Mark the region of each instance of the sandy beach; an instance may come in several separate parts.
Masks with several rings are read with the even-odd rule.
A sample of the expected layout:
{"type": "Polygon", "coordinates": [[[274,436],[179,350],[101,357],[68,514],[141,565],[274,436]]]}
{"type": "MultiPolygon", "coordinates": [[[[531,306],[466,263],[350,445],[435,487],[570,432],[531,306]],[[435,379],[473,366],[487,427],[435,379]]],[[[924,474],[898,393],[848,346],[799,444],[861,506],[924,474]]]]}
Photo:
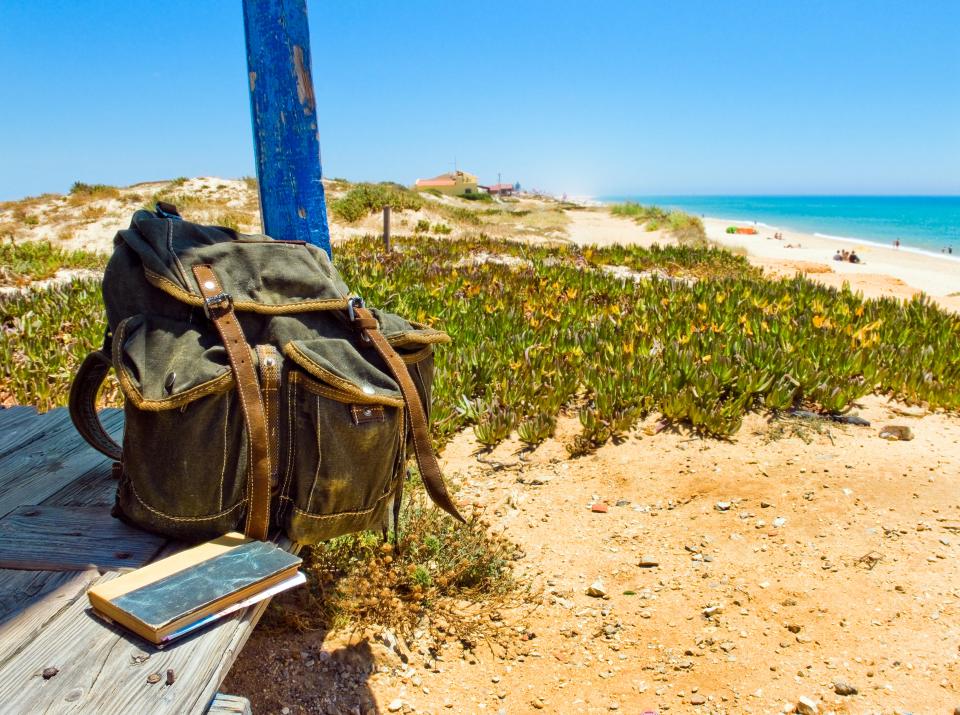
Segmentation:
{"type": "MultiPolygon", "coordinates": [[[[703,222],[709,239],[730,249],[745,251],[752,264],[762,267],[771,276],[791,276],[798,272],[825,285],[840,287],[845,283],[869,298],[884,297],[909,298],[922,291],[946,309],[960,312],[960,256],[948,257],[921,253],[905,248],[884,247],[867,242],[853,242],[759,225],[757,235],[728,234],[725,229],[732,224],[729,220],[704,218],[703,222]],[[857,264],[831,260],[836,250],[856,250],[862,262],[857,264]],[[773,237],[776,232],[783,236],[779,241],[773,237]]],[[[664,231],[648,231],[630,219],[613,216],[605,210],[569,211],[570,222],[567,228],[570,240],[581,245],[623,243],[648,246],[654,243],[669,243],[673,240],[664,231]]]]}

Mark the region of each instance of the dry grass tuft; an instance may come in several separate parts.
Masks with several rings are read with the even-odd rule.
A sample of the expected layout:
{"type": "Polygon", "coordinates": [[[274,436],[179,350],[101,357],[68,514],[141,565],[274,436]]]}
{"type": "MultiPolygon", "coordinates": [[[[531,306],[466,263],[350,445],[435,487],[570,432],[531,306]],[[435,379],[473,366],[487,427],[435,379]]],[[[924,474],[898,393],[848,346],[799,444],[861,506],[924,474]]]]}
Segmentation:
{"type": "Polygon", "coordinates": [[[392,629],[399,634],[409,634],[426,616],[444,632],[471,643],[490,635],[490,611],[521,606],[530,591],[514,576],[512,564],[521,555],[515,545],[489,531],[481,510],[475,509],[463,525],[455,521],[427,502],[419,481],[408,480],[400,522],[399,543],[368,532],[337,538],[306,551],[304,565],[311,578],[309,590],[304,589],[298,607],[286,610],[280,621],[302,628],[362,628],[374,624],[392,629]],[[473,618],[470,607],[481,603],[485,618],[473,618]]]}

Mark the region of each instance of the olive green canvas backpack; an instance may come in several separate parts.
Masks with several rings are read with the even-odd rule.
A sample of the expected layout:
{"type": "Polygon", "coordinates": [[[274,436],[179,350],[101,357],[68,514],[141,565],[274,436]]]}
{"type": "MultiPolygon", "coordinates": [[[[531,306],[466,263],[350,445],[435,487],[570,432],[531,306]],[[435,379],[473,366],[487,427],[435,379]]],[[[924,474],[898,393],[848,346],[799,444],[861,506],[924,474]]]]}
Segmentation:
{"type": "Polygon", "coordinates": [[[279,528],[295,541],[308,544],[358,530],[385,528],[398,507],[408,450],[414,452],[427,493],[442,508],[458,519],[431,447],[428,425],[434,345],[450,341],[446,334],[389,313],[366,308],[348,290],[325,252],[306,243],[239,234],[231,229],[197,225],[182,220],[174,207],[160,204],[156,212],[137,211],[129,229],[118,232],[102,285],[108,327],[104,348],[87,356],[73,383],[69,411],[78,430],[90,444],[115,461],[114,472],[120,478],[113,515],[142,528],[183,540],[205,540],[238,528],[261,540],[279,528]],[[122,449],[96,419],[96,393],[112,366],[125,396],[125,426],[122,449]]]}

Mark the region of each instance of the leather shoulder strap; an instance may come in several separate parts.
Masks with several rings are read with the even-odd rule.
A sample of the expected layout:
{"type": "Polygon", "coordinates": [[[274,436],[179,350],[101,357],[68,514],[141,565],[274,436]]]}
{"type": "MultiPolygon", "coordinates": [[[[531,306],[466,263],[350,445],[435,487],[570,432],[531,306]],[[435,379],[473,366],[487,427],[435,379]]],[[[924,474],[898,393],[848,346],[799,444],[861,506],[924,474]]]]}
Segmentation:
{"type": "Polygon", "coordinates": [[[362,330],[361,334],[371,341],[374,347],[384,360],[400,387],[405,403],[411,427],[415,454],[423,483],[430,498],[447,513],[461,521],[465,521],[456,508],[448,492],[438,463],[432,447],[427,417],[414,383],[403,360],[380,332],[378,323],[369,310],[352,304],[354,322],[362,330]]]}
{"type": "Polygon", "coordinates": [[[223,291],[220,281],[209,265],[194,265],[193,271],[205,302],[206,311],[216,327],[226,349],[235,380],[248,437],[248,478],[247,482],[248,504],[245,532],[248,537],[265,541],[268,536],[270,513],[270,476],[271,472],[269,446],[265,410],[261,399],[258,379],[253,364],[251,348],[247,342],[235,314],[231,297],[223,291]]]}
{"type": "Polygon", "coordinates": [[[70,417],[79,434],[93,447],[114,461],[121,460],[121,448],[106,431],[99,419],[96,408],[96,399],[99,389],[112,365],[109,355],[101,349],[88,354],[79,368],[71,386],[68,405],[70,417]]]}

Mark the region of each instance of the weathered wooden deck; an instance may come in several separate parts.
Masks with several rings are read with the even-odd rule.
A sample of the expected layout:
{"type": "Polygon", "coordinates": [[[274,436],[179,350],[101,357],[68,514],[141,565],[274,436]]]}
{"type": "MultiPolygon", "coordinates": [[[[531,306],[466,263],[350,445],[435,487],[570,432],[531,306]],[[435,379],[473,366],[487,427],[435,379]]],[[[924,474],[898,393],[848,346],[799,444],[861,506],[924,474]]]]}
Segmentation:
{"type": "MultiPolygon", "coordinates": [[[[4,713],[204,713],[211,707],[219,685],[265,609],[266,600],[160,651],[119,628],[112,627],[90,613],[86,590],[96,582],[115,578],[121,569],[134,568],[181,548],[177,543],[129,528],[109,515],[116,487],[109,460],[90,448],[75,431],[65,408],[38,415],[31,407],[0,408],[0,710],[4,713]],[[174,684],[166,685],[168,669],[174,670],[174,684]],[[59,672],[46,679],[42,671],[54,668],[59,672]],[[156,684],[147,681],[154,672],[161,676],[156,684]]],[[[122,431],[122,411],[109,409],[100,415],[106,427],[117,439],[122,431]]]]}

